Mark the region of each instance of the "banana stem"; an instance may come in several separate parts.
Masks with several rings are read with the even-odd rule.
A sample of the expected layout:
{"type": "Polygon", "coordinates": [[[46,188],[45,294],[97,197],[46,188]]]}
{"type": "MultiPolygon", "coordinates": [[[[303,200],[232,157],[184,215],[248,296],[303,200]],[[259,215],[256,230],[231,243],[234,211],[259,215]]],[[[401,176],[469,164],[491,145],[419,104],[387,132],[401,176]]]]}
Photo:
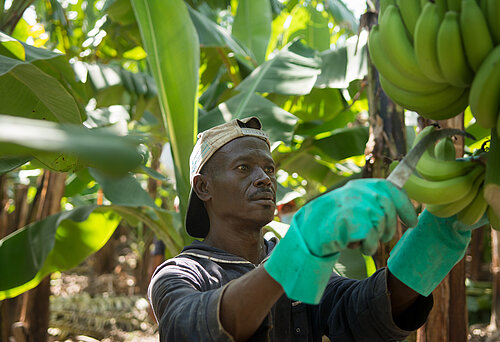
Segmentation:
{"type": "Polygon", "coordinates": [[[488,160],[486,166],[485,185],[484,196],[486,200],[498,218],[500,215],[500,144],[500,140],[497,132],[495,128],[492,128],[491,132],[491,136],[490,147],[488,154],[488,160]]]}

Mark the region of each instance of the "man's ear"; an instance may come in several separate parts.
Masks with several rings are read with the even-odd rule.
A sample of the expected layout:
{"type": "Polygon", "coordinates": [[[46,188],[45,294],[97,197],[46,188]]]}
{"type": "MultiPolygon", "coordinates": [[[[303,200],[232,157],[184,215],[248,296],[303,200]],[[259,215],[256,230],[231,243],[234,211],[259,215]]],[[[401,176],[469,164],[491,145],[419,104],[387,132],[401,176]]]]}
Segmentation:
{"type": "Polygon", "coordinates": [[[211,195],[208,189],[208,185],[209,177],[206,175],[200,174],[198,174],[194,176],[193,181],[193,190],[200,199],[205,202],[211,199],[211,195]]]}

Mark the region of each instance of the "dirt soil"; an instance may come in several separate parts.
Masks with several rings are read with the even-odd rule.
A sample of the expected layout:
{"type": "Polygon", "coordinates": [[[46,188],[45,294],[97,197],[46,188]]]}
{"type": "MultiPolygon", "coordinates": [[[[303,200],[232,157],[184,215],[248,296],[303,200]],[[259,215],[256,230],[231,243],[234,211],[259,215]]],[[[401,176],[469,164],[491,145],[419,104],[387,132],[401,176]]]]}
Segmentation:
{"type": "Polygon", "coordinates": [[[140,293],[135,276],[138,263],[138,253],[130,248],[126,236],[120,236],[114,257],[114,267],[111,273],[96,275],[94,269],[95,257],[91,257],[78,267],[68,272],[51,275],[51,312],[49,332],[51,342],[140,342],[148,342],[159,341],[156,324],[150,310],[149,304],[144,295],[140,293]]]}

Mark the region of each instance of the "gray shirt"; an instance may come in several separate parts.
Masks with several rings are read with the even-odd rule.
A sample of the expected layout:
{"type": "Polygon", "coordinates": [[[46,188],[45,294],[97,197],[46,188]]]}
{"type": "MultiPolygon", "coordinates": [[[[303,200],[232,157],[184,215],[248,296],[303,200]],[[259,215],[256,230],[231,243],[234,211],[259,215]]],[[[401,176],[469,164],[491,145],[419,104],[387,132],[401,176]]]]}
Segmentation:
{"type": "MultiPolygon", "coordinates": [[[[365,280],[354,280],[341,277],[333,272],[319,305],[309,305],[291,300],[284,295],[275,303],[268,316],[249,341],[320,341],[323,335],[328,336],[332,342],[365,341],[370,342],[403,340],[414,330],[418,329],[425,321],[432,306],[432,297],[420,297],[404,315],[398,325],[393,321],[387,284],[387,270],[383,268],[365,280]]],[[[233,341],[232,337],[225,331],[219,319],[220,301],[228,283],[259,266],[237,256],[207,245],[202,242],[196,241],[184,249],[179,255],[166,261],[158,267],[153,275],[149,288],[148,295],[159,325],[160,341],[233,341]]],[[[266,241],[269,253],[275,245],[275,241],[266,241]]]]}

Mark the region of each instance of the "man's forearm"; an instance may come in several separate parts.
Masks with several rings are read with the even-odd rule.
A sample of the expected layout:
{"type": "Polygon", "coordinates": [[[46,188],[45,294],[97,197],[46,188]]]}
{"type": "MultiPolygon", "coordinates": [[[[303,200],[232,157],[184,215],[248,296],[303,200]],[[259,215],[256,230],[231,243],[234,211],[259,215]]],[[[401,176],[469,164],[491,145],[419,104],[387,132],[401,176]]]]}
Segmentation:
{"type": "Polygon", "coordinates": [[[235,280],[230,283],[224,293],[221,302],[220,319],[224,328],[233,336],[236,341],[244,341],[253,335],[269,312],[271,308],[284,292],[280,284],[275,281],[266,271],[262,266],[235,280]]]}
{"type": "Polygon", "coordinates": [[[414,303],[420,295],[415,291],[410,288],[398,279],[392,274],[387,270],[388,274],[387,277],[387,284],[390,294],[392,314],[395,323],[400,326],[399,322],[399,318],[414,303]]]}

